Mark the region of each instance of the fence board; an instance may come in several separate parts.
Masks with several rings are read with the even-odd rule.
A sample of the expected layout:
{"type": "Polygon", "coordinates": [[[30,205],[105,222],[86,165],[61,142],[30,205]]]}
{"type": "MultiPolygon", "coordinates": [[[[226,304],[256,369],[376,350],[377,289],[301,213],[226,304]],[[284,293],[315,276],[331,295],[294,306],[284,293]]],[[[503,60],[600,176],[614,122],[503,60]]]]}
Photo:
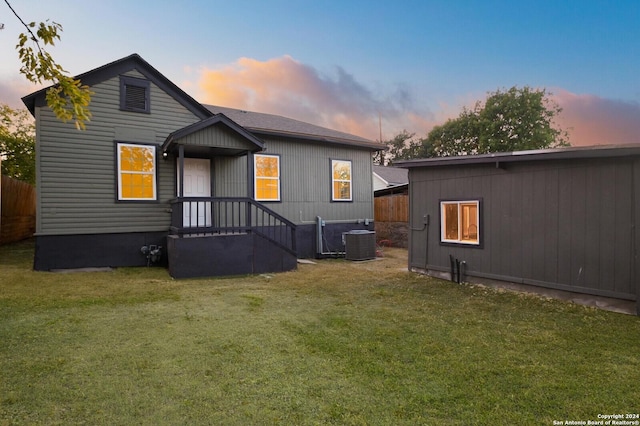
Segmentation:
{"type": "Polygon", "coordinates": [[[386,196],[378,197],[374,198],[374,218],[376,222],[408,222],[409,216],[409,210],[408,208],[409,202],[407,194],[395,194],[386,196]]]}
{"type": "Polygon", "coordinates": [[[0,184],[1,186],[0,196],[1,208],[0,229],[0,244],[3,244],[20,240],[31,237],[35,231],[36,192],[34,187],[28,184],[6,176],[2,176],[0,184]]]}

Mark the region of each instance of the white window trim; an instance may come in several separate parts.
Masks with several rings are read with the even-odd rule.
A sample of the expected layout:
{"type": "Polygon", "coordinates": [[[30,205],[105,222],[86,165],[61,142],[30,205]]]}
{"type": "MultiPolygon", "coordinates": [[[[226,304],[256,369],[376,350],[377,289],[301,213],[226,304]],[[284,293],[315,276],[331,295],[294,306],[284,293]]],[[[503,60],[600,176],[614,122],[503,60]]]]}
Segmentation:
{"type": "Polygon", "coordinates": [[[116,149],[117,153],[116,160],[118,187],[118,201],[157,201],[157,179],[156,146],[154,145],[135,144],[123,143],[116,143],[116,149]],[[121,147],[130,147],[148,149],[152,154],[154,168],[152,172],[141,172],[123,171],[127,173],[147,175],[151,174],[153,177],[153,198],[125,198],[122,194],[122,176],[123,172],[121,169],[121,147]]]}
{"type": "Polygon", "coordinates": [[[465,245],[479,246],[481,244],[480,237],[480,225],[481,227],[480,218],[480,214],[481,204],[479,199],[471,199],[469,200],[454,200],[440,201],[440,237],[442,243],[464,244],[465,245]],[[477,235],[477,241],[462,240],[460,234],[463,228],[462,225],[462,213],[461,206],[464,204],[476,204],[476,211],[477,235]],[[458,228],[458,239],[446,239],[446,224],[444,206],[448,204],[457,204],[458,228]]]}
{"type": "Polygon", "coordinates": [[[353,169],[351,160],[331,160],[331,197],[332,201],[337,202],[348,202],[353,201],[353,169]],[[349,163],[349,169],[350,179],[347,180],[343,179],[334,179],[334,167],[335,163],[349,163]],[[349,198],[337,198],[334,190],[335,188],[335,182],[349,182],[349,198]]]}
{"type": "Polygon", "coordinates": [[[280,175],[281,177],[280,159],[280,155],[254,154],[254,197],[256,201],[271,201],[276,202],[281,201],[281,182],[280,175]],[[277,177],[257,176],[257,162],[259,157],[276,158],[277,162],[277,169],[278,173],[277,177]],[[257,183],[258,179],[271,179],[277,181],[277,198],[258,198],[258,190],[257,183]]]}

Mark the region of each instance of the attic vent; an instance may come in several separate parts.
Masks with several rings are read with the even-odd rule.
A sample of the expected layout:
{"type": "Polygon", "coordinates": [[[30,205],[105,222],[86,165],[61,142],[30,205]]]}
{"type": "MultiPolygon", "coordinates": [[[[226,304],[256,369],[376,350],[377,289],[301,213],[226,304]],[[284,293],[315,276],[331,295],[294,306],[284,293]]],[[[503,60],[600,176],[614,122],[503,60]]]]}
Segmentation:
{"type": "Polygon", "coordinates": [[[125,85],[125,109],[142,110],[146,110],[146,89],[143,87],[132,85],[125,85]]]}
{"type": "Polygon", "coordinates": [[[150,113],[150,82],[147,80],[124,76],[120,76],[120,109],[126,111],[150,113]]]}

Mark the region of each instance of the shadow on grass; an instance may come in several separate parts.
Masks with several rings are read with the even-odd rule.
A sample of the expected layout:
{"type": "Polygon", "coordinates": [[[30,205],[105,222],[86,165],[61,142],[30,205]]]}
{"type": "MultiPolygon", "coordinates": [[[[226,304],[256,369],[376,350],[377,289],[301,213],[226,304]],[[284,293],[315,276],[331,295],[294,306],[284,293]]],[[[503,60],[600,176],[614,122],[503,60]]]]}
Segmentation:
{"type": "Polygon", "coordinates": [[[31,268],[33,265],[33,259],[35,247],[35,239],[32,238],[16,242],[0,245],[0,266],[23,267],[27,267],[31,268]]]}

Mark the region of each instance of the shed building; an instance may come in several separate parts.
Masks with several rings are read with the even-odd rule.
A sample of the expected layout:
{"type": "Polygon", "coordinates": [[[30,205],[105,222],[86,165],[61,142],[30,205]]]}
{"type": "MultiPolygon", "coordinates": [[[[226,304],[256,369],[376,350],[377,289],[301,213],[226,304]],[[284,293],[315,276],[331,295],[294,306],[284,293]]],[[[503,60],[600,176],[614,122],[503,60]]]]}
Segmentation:
{"type": "Polygon", "coordinates": [[[528,285],[635,302],[636,310],[640,315],[640,257],[640,234],[637,229],[640,219],[640,145],[578,147],[469,156],[422,159],[403,161],[395,164],[409,169],[410,225],[408,269],[441,277],[471,281],[490,280],[528,285]]]}

